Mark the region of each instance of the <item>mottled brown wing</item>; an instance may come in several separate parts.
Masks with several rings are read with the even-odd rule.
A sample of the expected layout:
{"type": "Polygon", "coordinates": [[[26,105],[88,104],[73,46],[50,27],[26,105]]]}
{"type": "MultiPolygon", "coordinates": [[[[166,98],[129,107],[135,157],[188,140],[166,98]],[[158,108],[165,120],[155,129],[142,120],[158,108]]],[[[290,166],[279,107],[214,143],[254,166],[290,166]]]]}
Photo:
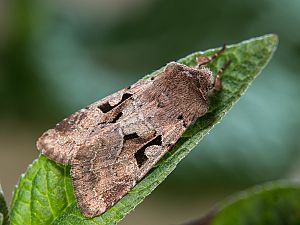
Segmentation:
{"type": "Polygon", "coordinates": [[[129,88],[123,89],[111,95],[88,106],[73,114],[59,123],[54,128],[47,131],[37,140],[37,146],[38,150],[51,159],[59,163],[66,164],[70,164],[70,161],[74,156],[78,150],[84,143],[87,138],[93,134],[94,130],[104,127],[109,123],[114,123],[120,116],[119,111],[114,111],[113,109],[122,107],[122,103],[126,102],[128,99],[138,91],[140,86],[144,85],[148,81],[140,81],[129,88]]]}
{"type": "MultiPolygon", "coordinates": [[[[104,212],[130,190],[152,167],[169,149],[170,145],[163,142],[163,135],[158,135],[154,132],[149,131],[148,135],[141,137],[134,133],[123,136],[123,130],[122,123],[117,123],[104,128],[97,134],[86,141],[84,146],[78,150],[77,155],[71,160],[72,167],[71,171],[77,204],[83,214],[88,217],[94,217],[104,212]]],[[[171,139],[173,140],[178,139],[182,132],[182,124],[178,123],[173,129],[169,132],[177,135],[171,139]]]]}
{"type": "Polygon", "coordinates": [[[176,63],[172,63],[167,66],[164,72],[151,81],[139,86],[130,99],[123,102],[116,107],[106,112],[114,115],[118,115],[114,120],[102,127],[96,127],[92,133],[85,140],[78,149],[71,160],[72,169],[71,172],[78,206],[83,214],[88,217],[93,217],[102,213],[111,206],[129,191],[176,142],[188,126],[207,111],[207,97],[202,95],[207,93],[199,93],[199,71],[176,63]]]}
{"type": "Polygon", "coordinates": [[[208,102],[208,79],[204,78],[200,71],[177,63],[171,63],[156,77],[148,81],[140,81],[128,88],[111,95],[75,113],[43,134],[37,143],[37,148],[51,159],[64,164],[71,164],[73,183],[78,206],[84,215],[91,217],[101,214],[131,189],[176,142],[188,126],[207,112],[208,102]]]}

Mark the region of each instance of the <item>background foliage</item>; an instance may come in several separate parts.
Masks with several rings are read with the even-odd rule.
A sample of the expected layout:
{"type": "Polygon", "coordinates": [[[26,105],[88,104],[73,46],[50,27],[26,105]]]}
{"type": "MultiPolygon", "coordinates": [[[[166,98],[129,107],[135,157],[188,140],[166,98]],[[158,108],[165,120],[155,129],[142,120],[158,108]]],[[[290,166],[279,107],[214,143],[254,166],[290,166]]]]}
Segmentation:
{"type": "Polygon", "coordinates": [[[299,1],[245,0],[239,1],[227,0],[207,1],[187,0],[183,3],[178,0],[149,0],[137,1],[133,0],[115,1],[59,1],[13,0],[0,2],[0,123],[1,156],[0,161],[0,180],[8,197],[19,176],[38,154],[33,143],[40,133],[76,110],[135,81],[148,72],[170,61],[175,60],[194,51],[236,42],[266,33],[277,33],[280,37],[280,45],[276,55],[262,76],[258,78],[247,94],[223,121],[187,158],[157,191],[153,193],[150,200],[146,200],[124,223],[135,224],[140,216],[145,222],[158,217],[161,224],[183,221],[195,216],[228,194],[260,182],[281,178],[299,178],[299,114],[300,104],[298,100],[300,93],[299,84],[300,31],[297,26],[300,24],[299,1]],[[176,205],[189,205],[180,215],[174,213],[176,205]],[[178,196],[178,190],[185,194],[178,196]]]}
{"type": "MultiPolygon", "coordinates": [[[[26,173],[22,176],[18,185],[15,190],[11,206],[10,217],[11,223],[15,225],[20,224],[83,224],[87,225],[102,224],[114,224],[119,221],[130,212],[148,195],[174,170],[176,166],[197,144],[209,131],[227,112],[240,97],[253,80],[270,59],[277,46],[278,38],[274,35],[270,35],[250,40],[234,45],[228,46],[225,52],[216,60],[209,64],[213,71],[217,71],[230,59],[232,63],[226,70],[222,76],[222,91],[218,93],[211,99],[209,112],[202,117],[185,132],[170,153],[165,155],[146,177],[139,182],[132,190],[112,207],[108,209],[105,213],[95,218],[90,219],[83,217],[76,206],[72,188],[69,167],[58,165],[44,156],[40,156],[28,169],[26,173]]],[[[181,59],[180,62],[190,66],[195,66],[196,58],[200,53],[198,52],[181,59]]],[[[214,50],[208,50],[205,54],[212,54],[214,50]]],[[[146,78],[156,74],[156,72],[146,78]]]]}
{"type": "Polygon", "coordinates": [[[237,194],[219,204],[205,217],[200,220],[192,222],[185,225],[230,225],[234,224],[245,225],[249,224],[258,225],[264,225],[268,224],[277,225],[295,225],[299,224],[300,218],[299,212],[300,208],[299,195],[299,184],[285,181],[280,181],[276,182],[272,182],[252,188],[246,191],[237,194]]]}

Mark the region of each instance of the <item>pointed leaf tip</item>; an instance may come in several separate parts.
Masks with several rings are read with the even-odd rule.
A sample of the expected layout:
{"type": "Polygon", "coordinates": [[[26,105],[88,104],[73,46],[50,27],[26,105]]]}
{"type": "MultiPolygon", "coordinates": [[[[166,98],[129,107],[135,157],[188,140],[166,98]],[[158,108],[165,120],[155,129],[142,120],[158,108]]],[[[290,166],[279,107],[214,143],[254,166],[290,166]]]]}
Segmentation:
{"type": "MultiPolygon", "coordinates": [[[[222,77],[223,90],[211,99],[209,113],[198,119],[196,123],[189,128],[175,146],[141,181],[125,196],[103,214],[92,219],[87,219],[81,215],[76,205],[69,173],[69,167],[60,165],[53,162],[42,156],[29,167],[24,176],[22,176],[14,194],[11,210],[11,220],[13,225],[22,224],[93,224],[115,224],[136,207],[148,195],[175,169],[177,165],[221,119],[230,109],[246,90],[254,79],[261,71],[270,59],[276,48],[278,41],[278,36],[271,34],[255,38],[233,45],[229,45],[224,54],[212,63],[210,66],[212,70],[217,71],[224,63],[230,59],[232,63],[225,71],[222,77]]],[[[218,49],[213,49],[203,52],[196,52],[178,61],[189,66],[195,66],[195,58],[201,54],[210,55],[214,53],[218,49]]],[[[159,70],[143,78],[148,79],[158,73],[159,70]]]]}

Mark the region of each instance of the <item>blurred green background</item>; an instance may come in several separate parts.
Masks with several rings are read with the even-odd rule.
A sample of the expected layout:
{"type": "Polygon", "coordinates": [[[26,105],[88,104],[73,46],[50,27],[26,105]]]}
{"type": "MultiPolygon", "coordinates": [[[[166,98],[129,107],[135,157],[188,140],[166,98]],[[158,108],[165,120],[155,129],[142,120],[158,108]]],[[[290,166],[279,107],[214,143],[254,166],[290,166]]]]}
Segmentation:
{"type": "Polygon", "coordinates": [[[132,213],[120,224],[177,224],[199,217],[209,208],[229,194],[264,181],[284,178],[293,179],[300,178],[300,120],[299,116],[300,104],[299,72],[300,68],[300,0],[243,0],[239,1],[229,0],[202,1],[196,0],[98,0],[74,1],[0,0],[0,180],[9,201],[11,197],[11,192],[20,175],[38,154],[34,143],[41,133],[73,112],[89,104],[134,82],[138,79],[171,61],[176,60],[192,52],[220,46],[224,43],[230,44],[268,33],[278,33],[280,41],[278,50],[271,62],[240,101],[223,120],[179,166],[165,182],[132,213]]]}

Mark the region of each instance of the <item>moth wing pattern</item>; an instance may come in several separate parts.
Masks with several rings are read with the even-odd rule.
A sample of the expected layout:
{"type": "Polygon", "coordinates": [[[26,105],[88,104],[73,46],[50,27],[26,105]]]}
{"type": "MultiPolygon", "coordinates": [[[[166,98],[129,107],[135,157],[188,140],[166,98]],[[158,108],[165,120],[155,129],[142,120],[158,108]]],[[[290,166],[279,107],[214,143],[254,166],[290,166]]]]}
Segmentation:
{"type": "Polygon", "coordinates": [[[154,79],[140,81],[128,88],[122,90],[99,101],[72,115],[44,134],[38,141],[37,146],[46,155],[51,159],[64,164],[71,164],[71,173],[77,204],[83,214],[88,217],[93,217],[99,215],[105,211],[129,191],[178,140],[186,128],[207,112],[208,108],[208,89],[211,78],[202,74],[200,70],[188,67],[178,63],[169,63],[154,79]]]}
{"type": "MultiPolygon", "coordinates": [[[[88,217],[93,217],[102,213],[116,202],[130,190],[153,166],[171,147],[167,144],[162,144],[162,135],[151,135],[147,141],[143,138],[137,137],[130,139],[126,139],[121,135],[122,129],[118,123],[102,130],[100,134],[88,140],[85,144],[77,153],[72,162],[71,174],[78,206],[83,214],[88,217]]],[[[182,130],[180,123],[178,123],[176,128],[178,132],[172,139],[174,141],[179,138],[182,130]]]]}
{"type": "MultiPolygon", "coordinates": [[[[116,114],[123,115],[114,123],[107,123],[106,126],[96,129],[93,135],[89,136],[86,140],[85,144],[81,146],[71,161],[72,168],[71,173],[78,206],[83,214],[88,217],[93,217],[104,212],[131,189],[177,141],[185,130],[187,126],[194,122],[197,117],[206,113],[208,107],[199,107],[199,102],[203,104],[207,104],[207,100],[199,96],[198,85],[192,82],[191,78],[188,73],[190,69],[177,64],[171,64],[165,70],[163,74],[152,81],[140,85],[131,98],[122,103],[123,107],[115,108],[111,110],[116,114]],[[194,111],[182,110],[187,107],[194,111]],[[175,93],[181,92],[180,98],[175,93]],[[191,100],[190,97],[195,97],[195,100],[191,100]]],[[[195,69],[191,71],[195,74],[195,69]]]]}
{"type": "Polygon", "coordinates": [[[50,159],[62,164],[70,164],[70,161],[74,156],[78,150],[84,143],[87,138],[93,133],[95,129],[102,127],[106,124],[114,121],[118,115],[113,114],[113,112],[107,112],[112,108],[118,107],[121,103],[131,96],[137,89],[141,85],[147,82],[142,80],[135,84],[135,88],[130,89],[128,88],[123,89],[96,102],[76,112],[57,124],[56,124],[55,128],[47,130],[37,141],[37,149],[39,150],[50,159]]]}

